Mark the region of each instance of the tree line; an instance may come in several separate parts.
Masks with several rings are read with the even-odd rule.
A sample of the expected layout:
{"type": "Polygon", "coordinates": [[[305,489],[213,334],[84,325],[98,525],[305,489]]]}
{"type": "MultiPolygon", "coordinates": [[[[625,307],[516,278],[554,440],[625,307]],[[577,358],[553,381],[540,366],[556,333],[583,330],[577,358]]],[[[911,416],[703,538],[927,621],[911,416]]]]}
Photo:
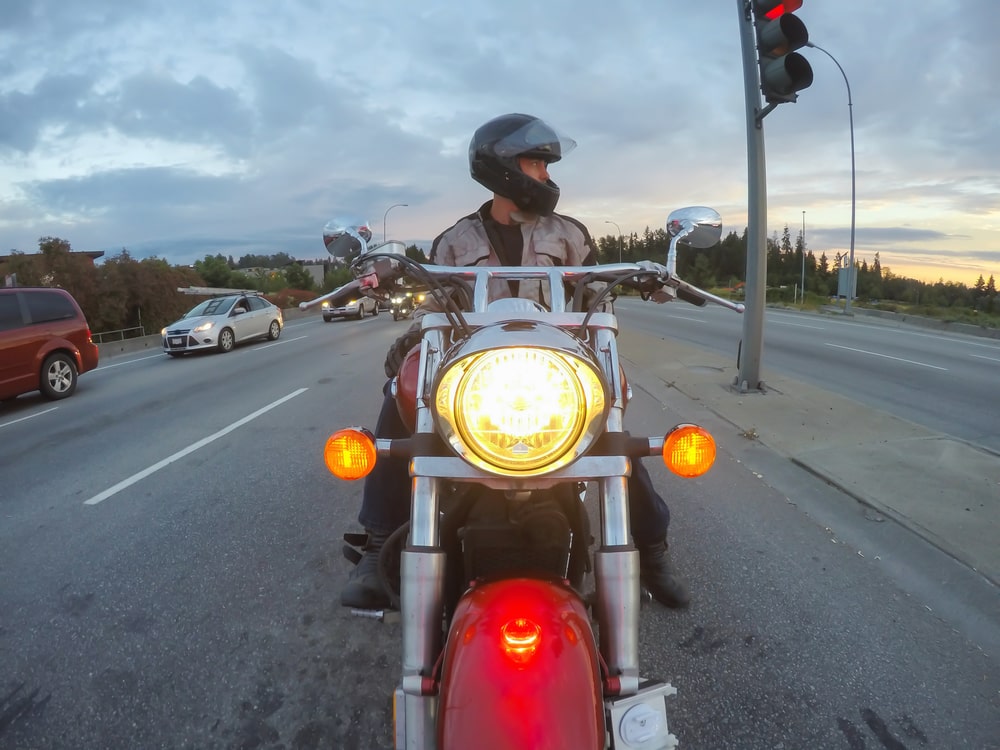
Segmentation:
{"type": "MultiPolygon", "coordinates": [[[[137,260],[125,249],[95,265],[87,255],[73,252],[69,241],[53,237],[42,237],[38,254],[11,253],[3,273],[15,275],[20,286],[58,286],[66,289],[78,300],[94,333],[143,328],[146,333],[154,332],[182,316],[201,299],[177,292],[178,288],[195,286],[255,289],[283,308],[337,288],[352,278],[348,267],[331,261],[298,261],[282,251],[269,255],[245,255],[237,260],[221,254],[209,255],[189,266],[178,266],[156,257],[137,260]],[[307,270],[307,266],[322,266],[321,283],[307,270]]],[[[994,277],[980,278],[972,288],[957,282],[927,283],[895,275],[881,263],[877,252],[869,265],[867,258],[857,262],[857,299],[884,307],[897,303],[919,306],[922,311],[940,308],[992,315],[1000,312],[1000,305],[994,277]]],[[[839,269],[847,264],[843,254],[838,253],[831,259],[821,252],[818,258],[806,245],[801,234],[793,241],[787,225],[782,234],[767,238],[767,301],[792,301],[801,282],[804,261],[806,299],[825,300],[837,294],[839,269]]],[[[703,250],[679,250],[676,269],[682,278],[702,288],[736,292],[744,283],[747,233],[730,232],[714,247],[703,250]]],[[[596,239],[599,263],[666,260],[670,238],[663,229],[647,229],[642,233],[632,233],[625,237],[610,235],[596,239]]],[[[424,263],[427,259],[422,250],[412,244],[405,249],[408,256],[424,263]]]]}
{"type": "MultiPolygon", "coordinates": [[[[932,284],[897,275],[881,264],[877,251],[870,264],[867,259],[855,259],[857,300],[873,304],[898,303],[926,308],[961,308],[991,315],[1000,313],[1000,305],[994,275],[987,280],[981,275],[973,288],[961,283],[941,280],[932,284]]],[[[822,251],[818,257],[806,245],[800,233],[793,242],[787,225],[780,236],[776,233],[766,240],[768,302],[793,301],[796,293],[801,291],[804,262],[805,296],[825,300],[838,295],[839,270],[849,265],[847,254],[838,252],[831,259],[822,251]]],[[[745,229],[742,236],[732,231],[716,245],[705,250],[678,249],[677,274],[691,283],[706,289],[735,289],[744,282],[747,234],[745,229]]],[[[623,262],[643,260],[664,261],[669,248],[669,237],[664,229],[646,230],[641,234],[633,233],[625,237],[607,236],[597,239],[599,262],[617,262],[620,251],[623,262]]]]}

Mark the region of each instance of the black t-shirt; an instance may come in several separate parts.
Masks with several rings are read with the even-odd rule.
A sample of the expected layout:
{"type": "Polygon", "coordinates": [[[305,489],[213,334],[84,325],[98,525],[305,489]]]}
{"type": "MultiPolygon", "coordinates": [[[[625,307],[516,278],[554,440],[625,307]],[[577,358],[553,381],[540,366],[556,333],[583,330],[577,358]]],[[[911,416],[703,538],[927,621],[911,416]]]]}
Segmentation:
{"type": "MultiPolygon", "coordinates": [[[[523,236],[520,224],[515,223],[507,225],[499,223],[491,218],[486,218],[484,224],[487,234],[500,261],[502,266],[522,266],[523,252],[523,236]]],[[[519,289],[519,281],[512,280],[508,282],[512,296],[517,297],[519,289]]]]}

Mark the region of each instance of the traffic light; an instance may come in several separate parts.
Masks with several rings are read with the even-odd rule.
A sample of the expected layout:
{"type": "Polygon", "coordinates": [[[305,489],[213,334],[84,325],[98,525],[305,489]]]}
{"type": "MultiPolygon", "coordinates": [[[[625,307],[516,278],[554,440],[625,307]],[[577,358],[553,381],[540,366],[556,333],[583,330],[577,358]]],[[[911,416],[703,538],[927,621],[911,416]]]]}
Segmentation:
{"type": "Polygon", "coordinates": [[[813,81],[812,69],[807,60],[795,51],[808,43],[808,32],[803,22],[792,13],[802,6],[802,0],[752,0],[760,74],[761,91],[766,101],[774,105],[786,102],[796,102],[797,92],[810,86],[813,81]]]}

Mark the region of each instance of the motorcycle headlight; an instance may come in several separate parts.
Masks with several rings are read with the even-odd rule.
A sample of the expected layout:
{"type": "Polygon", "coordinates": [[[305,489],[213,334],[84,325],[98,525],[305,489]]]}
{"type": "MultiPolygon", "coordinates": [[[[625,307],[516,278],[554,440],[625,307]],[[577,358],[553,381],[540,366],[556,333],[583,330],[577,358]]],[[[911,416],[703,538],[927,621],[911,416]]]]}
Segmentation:
{"type": "MultiPolygon", "coordinates": [[[[543,338],[566,337],[559,348],[518,345],[499,348],[470,346],[474,351],[461,353],[446,365],[435,392],[435,411],[441,431],[456,452],[471,463],[493,473],[509,476],[532,476],[547,473],[564,466],[586,451],[604,427],[606,398],[603,376],[590,354],[565,332],[554,329],[558,334],[544,333],[543,338]]],[[[533,337],[523,332],[519,339],[529,343],[533,337]]]]}

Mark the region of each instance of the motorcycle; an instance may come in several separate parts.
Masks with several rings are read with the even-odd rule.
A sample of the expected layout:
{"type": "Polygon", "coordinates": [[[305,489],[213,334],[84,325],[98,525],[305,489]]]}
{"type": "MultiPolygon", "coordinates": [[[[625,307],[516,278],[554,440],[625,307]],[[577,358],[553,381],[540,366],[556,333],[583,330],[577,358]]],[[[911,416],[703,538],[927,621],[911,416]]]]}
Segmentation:
{"type": "Polygon", "coordinates": [[[390,300],[390,311],[394,321],[411,317],[415,307],[424,301],[425,295],[419,292],[415,294],[411,291],[399,292],[393,295],[390,300]]]}
{"type": "Polygon", "coordinates": [[[442,267],[362,251],[352,266],[359,278],[411,276],[426,287],[442,310],[421,317],[421,343],[410,351],[391,386],[402,416],[414,429],[410,439],[384,439],[359,426],[334,431],[323,448],[327,468],[340,479],[360,479],[384,456],[407,457],[412,478],[411,519],[383,545],[379,569],[400,611],[402,626],[401,679],[393,695],[395,747],[416,750],[467,748],[544,748],[665,750],[678,744],[668,725],[667,698],[677,692],[671,684],[642,677],[638,656],[640,593],[638,553],[630,542],[626,482],[632,460],[659,454],[676,475],[693,478],[707,472],[715,458],[715,440],[700,426],[681,423],[657,437],[632,436],[623,426],[630,391],[617,349],[618,320],[603,307],[615,287],[636,288],[644,298],[718,304],[741,313],[744,307],[687,284],[675,274],[677,246],[709,247],[720,241],[722,220],[712,208],[692,207],[672,212],[666,224],[671,239],[666,265],[646,261],[579,267],[442,267]],[[548,288],[549,309],[527,299],[490,299],[490,281],[516,280],[548,288]],[[592,539],[586,503],[594,496],[599,507],[597,540],[592,539]]]}

